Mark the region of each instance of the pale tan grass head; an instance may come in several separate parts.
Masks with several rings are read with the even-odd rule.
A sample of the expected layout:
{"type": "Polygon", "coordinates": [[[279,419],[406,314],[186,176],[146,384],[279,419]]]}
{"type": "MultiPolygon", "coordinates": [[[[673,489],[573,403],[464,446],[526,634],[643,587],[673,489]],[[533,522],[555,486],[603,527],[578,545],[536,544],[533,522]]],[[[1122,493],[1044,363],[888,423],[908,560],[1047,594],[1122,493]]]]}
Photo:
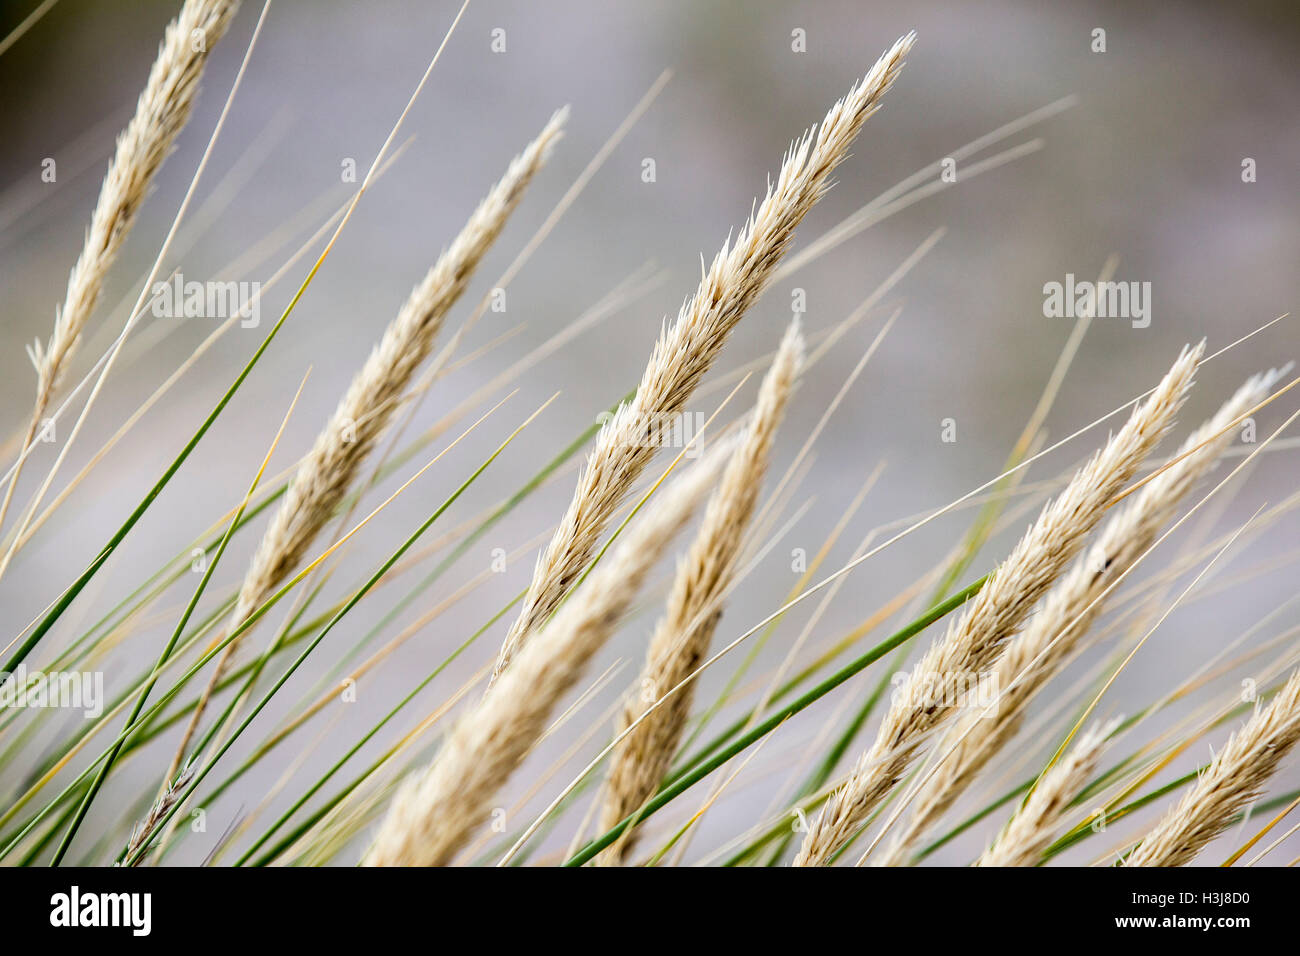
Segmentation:
{"type": "Polygon", "coordinates": [[[139,848],[149,842],[168,812],[180,798],[181,793],[193,777],[196,767],[188,767],[173,780],[160,795],[142,821],[136,825],[128,841],[125,856],[129,857],[139,848]]]}
{"type": "Polygon", "coordinates": [[[365,460],[390,423],[416,371],[428,357],[448,312],[466,289],[475,270],[497,238],[561,135],[568,109],[556,112],[537,137],[511,162],[506,172],[479,204],[463,228],[414,289],[358,373],[299,468],[283,502],[264,535],[242,585],[232,623],[242,623],[304,558],[309,546],[337,509],[365,460]]]}
{"type": "MultiPolygon", "coordinates": [[[[562,133],[568,109],[556,111],[539,135],[510,163],[505,174],[483,198],[459,233],[411,292],[399,312],[352,381],[333,414],[298,467],[280,505],[264,533],[243,580],[230,622],[232,630],[243,624],[305,558],[309,548],[334,515],[356,479],[366,459],[391,422],[416,371],[428,357],[449,310],[466,290],[475,270],[501,232],[562,133]]],[[[226,645],[188,722],[170,769],[175,771],[201,721],[210,698],[248,632],[226,645]]]]}
{"type": "Polygon", "coordinates": [[[1139,403],[1122,429],[1079,470],[1063,492],[1045,506],[1038,519],[941,638],[933,644],[899,688],[871,747],[863,753],[849,781],[830,798],[806,837],[794,865],[824,865],[852,837],[870,813],[901,779],[922,741],[955,713],[947,697],[937,703],[931,700],[933,683],[978,675],[995,664],[1005,644],[1020,628],[1031,610],[1074,557],[1107,508],[1169,428],[1186,395],[1204,343],[1184,351],[1146,401],[1139,403]]]}
{"type": "MultiPolygon", "coordinates": [[[[677,568],[665,611],[651,638],[644,668],[623,711],[620,733],[643,717],[659,695],[671,691],[695,671],[707,652],[722,611],[722,600],[734,577],[745,534],[756,505],[775,437],[802,365],[804,349],[800,323],[797,317],[787,329],[772,365],[764,379],[748,425],[724,471],[691,546],[677,568]]],[[[655,791],[675,754],[694,700],[694,684],[688,684],[642,720],[618,745],[611,757],[600,819],[602,829],[608,829],[633,812],[655,791]]],[[[612,865],[622,860],[633,844],[630,835],[597,859],[599,863],[612,865]]]]}
{"type": "Polygon", "coordinates": [[[156,175],[190,117],[207,56],[226,31],[238,8],[238,0],[186,0],[178,16],[169,25],[133,116],[120,136],[97,201],[80,255],[70,274],[63,303],[57,312],[52,335],[46,343],[37,342],[30,352],[38,374],[38,408],[44,407],[97,304],[106,277],[131,230],[156,175]]]}
{"type": "Polygon", "coordinates": [[[733,328],[763,292],[791,242],[797,225],[831,185],[830,174],[847,156],[851,144],[897,76],[915,36],[908,33],[879,59],[871,71],[831,108],[818,129],[809,131],[789,149],[775,183],[734,239],[725,243],[670,327],[666,328],[656,343],[634,398],[621,406],[597,438],[559,528],[539,558],[520,613],[507,634],[492,675],[495,682],[526,638],[547,618],[584,567],[607,522],[655,452],[640,436],[657,422],[680,411],[718,355],[733,328]]]}
{"type": "Polygon", "coordinates": [[[446,865],[491,811],[491,799],[541,738],[551,714],[625,615],[649,572],[715,482],[730,443],[723,442],[653,498],[643,517],[627,527],[617,546],[598,564],[588,579],[523,650],[510,669],[451,732],[430,767],[399,790],[364,860],[365,866],[446,865]]]}
{"type": "Polygon", "coordinates": [[[1215,466],[1221,453],[1233,441],[1234,431],[1229,426],[1266,396],[1279,374],[1270,371],[1252,377],[1209,419],[1187,437],[1166,469],[1151,480],[1109,520],[1086,555],[1080,558],[1048,595],[1023,632],[1010,641],[995,668],[992,685],[1002,693],[992,716],[971,710],[957,718],[939,749],[947,755],[914,799],[911,819],[876,863],[880,865],[902,865],[920,837],[952,806],[985,766],[1018,732],[1026,705],[1075,653],[1104,607],[1103,595],[1153,544],[1197,482],[1215,466]]]}
{"type": "Polygon", "coordinates": [[[1300,738],[1300,673],[1298,669],[1266,706],[1259,708],[1251,719],[1232,736],[1186,795],[1167,812],[1123,861],[1123,865],[1132,867],[1181,866],[1191,863],[1205,846],[1232,824],[1236,815],[1247,807],[1263,790],[1268,781],[1300,738]]]}
{"type": "Polygon", "coordinates": [[[1094,727],[1084,733],[1075,744],[1035,785],[1032,792],[998,836],[973,865],[980,867],[1028,867],[1038,865],[1068,814],[1071,805],[1091,780],[1107,740],[1116,724],[1112,723],[1104,727],[1094,727]]]}

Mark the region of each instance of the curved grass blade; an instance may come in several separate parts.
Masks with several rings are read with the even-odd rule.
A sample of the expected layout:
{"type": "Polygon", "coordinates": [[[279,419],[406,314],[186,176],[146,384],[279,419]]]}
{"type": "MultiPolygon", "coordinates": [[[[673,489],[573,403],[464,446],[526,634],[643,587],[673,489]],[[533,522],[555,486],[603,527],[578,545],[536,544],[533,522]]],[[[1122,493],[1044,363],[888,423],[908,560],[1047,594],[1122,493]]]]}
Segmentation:
{"type": "MultiPolygon", "coordinates": [[[[305,375],[258,470],[241,502],[234,519],[229,525],[212,560],[208,564],[193,594],[171,636],[161,652],[152,675],[140,692],[127,722],[128,728],[135,723],[157,679],[185,629],[224,553],[239,519],[261,480],[308,380],[305,375]]],[[[122,748],[122,744],[118,744],[101,765],[96,778],[92,782],[50,864],[55,867],[60,864],[95,798],[100,790],[122,748]]]]}
{"type": "MultiPolygon", "coordinates": [[[[216,764],[311,653],[344,617],[423,534],[498,457],[516,436],[534,420],[554,400],[554,395],[514,431],[505,440],[393,553],[351,598],[280,676],[239,725],[196,773],[172,808],[159,819],[159,828],[164,827],[186,801],[216,764]]],[[[137,864],[149,847],[145,839],[135,852],[125,858],[126,865],[137,864]]]]}
{"type": "Polygon", "coordinates": [[[885,654],[909,640],[974,596],[987,580],[987,576],[974,582],[857,658],[792,702],[775,710],[771,715],[731,744],[666,786],[636,814],[626,818],[588,844],[563,864],[570,867],[582,865],[616,840],[627,827],[652,815],[703,778],[776,728],[785,720],[801,711],[873,663],[885,654]]]}
{"type": "MultiPolygon", "coordinates": [[[[512,600],[495,614],[458,647],[387,714],[382,718],[255,841],[233,865],[239,866],[248,864],[254,854],[352,758],[378,731],[413,699],[454,660],[523,599],[526,592],[521,590],[512,600]]],[[[399,750],[397,745],[387,751],[361,774],[313,813],[310,817],[251,865],[258,866],[266,865],[295,843],[322,818],[336,807],[388,761],[399,750]]],[[[209,799],[214,799],[232,780],[228,780],[216,788],[209,799]]]]}
{"type": "MultiPolygon", "coordinates": [[[[137,725],[142,726],[159,714],[187,682],[199,672],[218,654],[250,628],[266,614],[291,590],[363,528],[381,511],[455,446],[492,412],[489,411],[416,473],[350,531],[285,583],[244,621],[221,640],[212,645],[169,689],[154,706],[140,716],[137,725]]],[[[126,728],[90,765],[57,796],[0,851],[0,859],[10,853],[26,834],[74,789],[82,784],[114,747],[138,728],[126,728]]],[[[17,810],[12,807],[0,816],[0,823],[7,822],[17,810]]],[[[354,604],[354,599],[331,620],[329,627],[354,604]]],[[[372,578],[365,587],[368,591],[379,578],[372,578]]],[[[20,803],[26,801],[34,791],[30,789],[20,803]]],[[[319,643],[322,635],[313,642],[312,647],[319,643]]],[[[547,406],[543,405],[528,421],[547,406]]],[[[384,567],[379,577],[389,569],[384,567]]],[[[518,429],[507,441],[512,440],[518,429]]]]}
{"type": "Polygon", "coordinates": [[[180,468],[258,362],[286,321],[327,258],[367,189],[409,111],[422,90],[468,5],[465,0],[402,112],[376,156],[329,241],[315,261],[283,312],[252,357],[201,425],[154,486],[83,573],[55,600],[49,610],[2,668],[11,673],[39,642],[99,570],[180,468]]]}

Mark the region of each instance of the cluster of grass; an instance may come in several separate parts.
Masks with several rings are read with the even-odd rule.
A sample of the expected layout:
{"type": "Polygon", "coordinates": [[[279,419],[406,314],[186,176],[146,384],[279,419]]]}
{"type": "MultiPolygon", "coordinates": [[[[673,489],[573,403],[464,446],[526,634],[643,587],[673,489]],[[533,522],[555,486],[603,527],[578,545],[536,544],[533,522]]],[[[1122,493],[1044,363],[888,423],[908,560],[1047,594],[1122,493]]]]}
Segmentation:
{"type": "MultiPolygon", "coordinates": [[[[438,347],[470,280],[560,141],[567,112],[557,112],[507,167],[406,300],[303,457],[276,475],[269,466],[298,398],[228,512],[122,597],[100,606],[90,587],[163,492],[183,481],[184,466],[283,331],[370,186],[399,157],[402,124],[459,23],[463,5],[357,189],[261,286],[302,274],[288,305],[146,494],[84,568],[72,568],[35,620],[14,624],[0,670],[95,671],[162,615],[167,619],[153,664],[121,680],[97,717],[70,727],[45,708],[0,711],[0,863],[167,864],[180,850],[232,865],[528,863],[662,866],[685,861],[701,819],[740,787],[768,777],[758,754],[788,721],[824,700],[841,705],[796,761],[782,756],[768,809],[697,860],[718,865],[918,864],[984,820],[1003,822],[977,865],[1041,865],[1068,851],[1078,860],[1146,865],[1188,864],[1237,821],[1276,807],[1282,811],[1237,842],[1233,863],[1280,826],[1300,796],[1265,792],[1300,733],[1300,686],[1292,628],[1252,643],[1284,607],[1127,719],[1093,720],[1115,681],[1174,608],[1203,594],[1207,576],[1226,551],[1292,511],[1300,495],[1256,512],[1247,524],[1208,541],[1161,547],[1187,521],[1241,489],[1240,476],[1299,415],[1292,414],[1208,489],[1200,482],[1231,450],[1238,427],[1299,383],[1275,371],[1252,377],[1170,455],[1157,457],[1201,366],[1227,351],[1189,345],[1149,390],[1045,448],[1042,429],[1090,320],[1082,314],[1002,473],[945,506],[871,530],[844,566],[823,567],[880,472],[874,471],[788,594],[766,606],[726,609],[730,595],[801,514],[791,506],[818,437],[887,335],[897,311],[888,317],[784,473],[768,478],[769,459],[801,380],[859,325],[888,313],[888,295],[941,236],[927,238],[841,323],[809,331],[796,320],[769,356],[713,376],[730,335],[767,288],[876,223],[949,186],[930,163],[789,255],[798,228],[900,75],[914,36],[902,37],[791,149],[749,218],[724,244],[650,353],[643,378],[549,460],[521,473],[514,492],[481,514],[464,515],[459,501],[551,402],[503,424],[512,390],[539,361],[646,291],[656,279],[639,272],[416,436],[407,427],[437,381],[493,349],[461,355],[466,335],[489,306],[481,300],[438,347]],[[521,557],[541,548],[530,585],[435,656],[428,626],[491,579],[479,573],[403,628],[395,628],[489,533],[547,484],[573,480],[571,503],[541,540],[514,543],[521,557]],[[967,530],[930,570],[841,636],[818,627],[828,605],[861,567],[924,525],[973,510],[967,530]],[[418,525],[384,543],[386,558],[369,568],[345,560],[350,542],[470,435],[489,432],[498,443],[418,525]],[[641,667],[612,713],[591,715],[585,705],[618,675],[587,673],[671,553],[679,555],[641,667]],[[428,648],[431,667],[371,726],[328,721],[344,689],[365,680],[411,640],[428,648]],[[702,432],[674,454],[661,453],[650,432],[698,402],[713,410],[702,432]],[[927,696],[928,681],[993,673],[993,698],[973,704],[927,696]],[[551,737],[572,742],[562,759],[525,782],[520,814],[498,802],[551,737]],[[1090,442],[1096,453],[1064,474],[1028,483],[1026,470],[1058,447],[1090,442]],[[236,794],[245,808],[219,836],[180,825],[195,807],[212,808],[236,794]],[[971,570],[995,534],[1037,514],[1008,557],[982,574],[971,570]],[[108,813],[105,786],[162,752],[171,756],[136,778],[153,781],[108,813]],[[427,714],[415,704],[462,657],[482,665],[427,714]],[[1169,767],[1195,745],[1237,726],[1222,751],[1199,770],[1172,777],[1169,767]],[[299,672],[341,628],[328,677],[306,688],[299,672]],[[731,669],[720,695],[701,701],[695,682],[709,668],[731,669]],[[765,676],[751,671],[774,638],[786,644],[781,666],[765,676]],[[250,775],[289,763],[272,793],[255,792],[250,775]],[[251,566],[231,569],[228,546],[254,538],[251,566]],[[1153,803],[1165,810],[1141,830],[1118,824],[1153,803]],[[1259,698],[1243,702],[1232,679],[1249,666],[1259,698]],[[554,779],[576,754],[595,754],[566,784],[554,779]],[[320,750],[330,765],[308,780],[300,760],[320,750]],[[753,374],[761,379],[752,409],[733,407],[753,374]],[[1109,649],[1080,677],[1067,667],[1095,648],[1109,649]],[[911,677],[890,694],[890,676],[915,652],[911,677]],[[361,634],[353,610],[365,601],[379,619],[361,634]],[[1052,744],[1044,764],[1026,765],[1042,747],[1015,747],[1026,738],[1052,744]],[[789,635],[792,609],[814,607],[802,631],[789,635]],[[390,476],[402,483],[382,501],[371,493],[390,476]],[[1194,700],[1192,713],[1169,721],[1171,703],[1194,700]],[[518,822],[535,795],[549,797],[544,809],[518,822]],[[501,632],[505,643],[493,654],[480,639],[501,632]],[[194,548],[207,562],[191,574],[194,548]]],[[[149,304],[143,291],[120,333],[77,382],[72,373],[107,275],[190,111],[203,69],[238,10],[235,0],[184,0],[116,152],[50,339],[32,348],[37,398],[14,439],[0,515],[0,576],[30,553],[28,544],[57,509],[76,510],[96,466],[239,318],[221,325],[47,502],[57,474],[149,304]],[[44,476],[24,484],[47,416],[72,419],[44,476]]],[[[634,107],[497,281],[502,289],[516,276],[669,79],[663,75],[634,107]]],[[[160,274],[239,88],[242,66],[144,288],[160,274]]],[[[1069,107],[1069,100],[1048,105],[948,154],[964,161],[1069,107]]],[[[963,182],[1038,149],[1034,139],[964,165],[963,182]]],[[[265,3],[243,58],[246,67],[272,4],[265,3]]]]}

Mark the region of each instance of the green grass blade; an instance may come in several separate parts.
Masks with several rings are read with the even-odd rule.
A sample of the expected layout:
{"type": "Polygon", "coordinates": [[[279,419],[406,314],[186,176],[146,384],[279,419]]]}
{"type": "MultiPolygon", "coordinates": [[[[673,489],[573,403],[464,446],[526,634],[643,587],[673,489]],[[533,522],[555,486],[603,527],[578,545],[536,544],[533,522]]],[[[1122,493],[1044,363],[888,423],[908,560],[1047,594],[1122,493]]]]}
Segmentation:
{"type": "Polygon", "coordinates": [[[897,647],[901,645],[970,599],[982,588],[986,578],[981,578],[939,605],[935,607],[830,676],[791,703],[776,709],[773,714],[712,757],[707,759],[663,789],[638,812],[626,818],[588,844],[566,862],[564,866],[580,866],[616,840],[627,827],[650,816],[735,756],[776,728],[785,720],[801,711],[897,647]]]}
{"type": "MultiPolygon", "coordinates": [[[[200,768],[170,810],[160,818],[157,829],[162,829],[193,794],[196,788],[297,669],[343,618],[417,541],[424,533],[496,459],[522,430],[547,406],[543,405],[518,428],[483,462],[458,487],[392,554],[367,581],[346,603],[280,676],[217,750],[200,768]]],[[[129,865],[136,864],[149,849],[149,841],[145,840],[125,861],[129,865]]]]}

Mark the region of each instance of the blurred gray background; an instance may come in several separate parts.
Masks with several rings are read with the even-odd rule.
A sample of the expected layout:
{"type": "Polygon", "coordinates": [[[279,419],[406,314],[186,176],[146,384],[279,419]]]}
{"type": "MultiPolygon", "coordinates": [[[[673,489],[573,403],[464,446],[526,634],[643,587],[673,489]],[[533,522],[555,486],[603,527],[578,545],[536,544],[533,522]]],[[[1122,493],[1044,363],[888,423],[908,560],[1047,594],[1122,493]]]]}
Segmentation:
{"type": "MultiPolygon", "coordinates": [[[[717,635],[719,647],[768,614],[793,583],[790,550],[816,551],[874,466],[887,465],[824,568],[839,567],[868,529],[944,504],[996,475],[1043,389],[1073,322],[1043,316],[1043,283],[1093,277],[1113,252],[1119,280],[1151,282],[1154,314],[1146,330],[1114,318],[1093,322],[1046,426],[1053,441],[1154,385],[1184,343],[1206,336],[1211,352],[1295,307],[1300,143],[1295,4],[708,2],[473,2],[397,140],[415,139],[370,192],[264,361],[43,652],[63,646],[240,499],[308,366],[312,373],[273,465],[284,468],[306,449],[371,345],[482,195],[558,105],[573,106],[566,136],[450,321],[457,326],[664,67],[675,76],[509,289],[506,313],[488,313],[466,342],[469,353],[522,324],[522,330],[438,383],[409,432],[411,436],[555,333],[648,261],[669,278],[525,374],[512,401],[358,537],[328,594],[360,580],[528,413],[558,389],[561,396],[454,508],[443,530],[501,499],[636,382],[657,333],[779,166],[782,153],[904,31],[920,35],[901,78],[837,175],[838,185],[802,225],[796,250],[898,181],[1001,125],[1071,93],[1078,104],[975,157],[1042,137],[1042,150],[943,191],[874,226],[771,289],[733,336],[714,379],[772,350],[789,318],[792,289],[805,289],[810,333],[841,321],[938,226],[945,238],[803,382],[776,455],[780,475],[895,305],[901,316],[815,446],[815,463],[781,520],[812,503],[736,592],[717,635]],[[956,419],[957,442],[940,441],[942,419],[956,419]],[[1091,52],[1093,29],[1106,30],[1106,53],[1091,52]],[[806,30],[807,52],[791,51],[793,29],[806,30]],[[1241,181],[1245,157],[1256,161],[1257,182],[1241,181]],[[643,159],[655,159],[656,182],[641,181],[643,159]],[[496,28],[505,30],[506,52],[489,48],[496,28]]],[[[455,2],[275,2],[169,269],[191,278],[267,279],[348,193],[339,164],[351,157],[363,175],[459,6],[455,2]]],[[[3,339],[0,367],[4,436],[25,426],[36,378],[21,345],[48,334],[117,133],[129,116],[176,2],[61,2],[0,59],[0,226],[3,339]],[[44,158],[57,160],[57,183],[40,181],[44,158]]],[[[303,261],[265,298],[260,329],[230,331],[98,466],[0,581],[0,621],[16,634],[84,567],[156,479],[256,347],[306,272],[303,261]]],[[[1129,713],[1166,692],[1294,593],[1294,517],[1264,529],[1215,573],[1231,586],[1174,612],[1102,702],[1102,714],[1129,713]]],[[[199,106],[114,271],[68,382],[79,380],[120,329],[195,169],[262,6],[248,1],[209,65],[199,106]]],[[[301,734],[301,782],[313,777],[529,579],[535,547],[421,632],[361,688],[357,705],[301,734]]],[[[705,821],[686,859],[699,858],[757,821],[804,768],[806,745],[869,691],[879,667],[782,729],[705,821]]],[[[216,324],[149,319],[113,374],[54,486],[60,489],[216,324]]],[[[940,560],[971,520],[964,510],[910,536],[858,569],[815,628],[810,648],[843,635],[940,560]]],[[[489,565],[494,547],[512,551],[551,526],[570,496],[572,471],[532,497],[380,635],[385,641],[489,565]]],[[[654,590],[589,676],[623,659],[625,667],[517,777],[508,797],[518,797],[632,681],[662,593],[654,590]]],[[[1249,373],[1295,358],[1300,340],[1293,317],[1205,366],[1181,420],[1179,437],[1214,409],[1249,373]]],[[[1295,451],[1268,453],[1203,532],[1218,535],[1295,491],[1295,451]]],[[[105,668],[111,692],[155,655],[190,590],[186,578],[134,630],[105,668]]],[[[415,581],[413,574],[360,606],[286,690],[300,694],[415,581]]],[[[406,731],[495,653],[505,622],[492,629],[389,729],[406,731]]],[[[214,809],[213,835],[260,801],[288,760],[254,774],[214,809]]],[[[1207,701],[1228,702],[1249,668],[1234,672],[1125,740],[1124,752],[1207,701]]],[[[174,738],[129,763],[111,790],[124,801],[160,772],[174,738]]],[[[1101,444],[1104,425],[1034,465],[1028,480],[1052,478],[1101,444]]],[[[787,618],[753,673],[771,673],[811,612],[815,598],[787,618]]],[[[600,732],[526,806],[539,810],[607,739],[600,732]]],[[[239,536],[215,578],[221,589],[235,587],[256,541],[239,536]]],[[[964,863],[997,831],[998,815],[945,850],[944,862],[964,863]]],[[[992,566],[1031,517],[1025,515],[984,549],[969,576],[992,566]]],[[[16,501],[23,505],[55,458],[57,443],[32,458],[16,501]]],[[[1290,396],[1260,415],[1261,439],[1294,408],[1290,396]]],[[[1158,572],[1192,537],[1186,529],[1138,577],[1158,572]]],[[[3,36],[35,5],[13,2],[0,12],[3,36]]],[[[1197,745],[1170,773],[1205,759],[1222,732],[1197,745]]],[[[709,700],[734,666],[725,663],[702,679],[709,700]]],[[[1297,623],[1293,607],[1259,635],[1263,640],[1297,623]]],[[[177,858],[200,859],[212,842],[198,839],[177,858]]],[[[572,832],[566,823],[546,846],[560,851],[572,832]]],[[[101,800],[103,826],[124,812],[101,800]]],[[[709,414],[721,391],[691,406],[709,414]]]]}

